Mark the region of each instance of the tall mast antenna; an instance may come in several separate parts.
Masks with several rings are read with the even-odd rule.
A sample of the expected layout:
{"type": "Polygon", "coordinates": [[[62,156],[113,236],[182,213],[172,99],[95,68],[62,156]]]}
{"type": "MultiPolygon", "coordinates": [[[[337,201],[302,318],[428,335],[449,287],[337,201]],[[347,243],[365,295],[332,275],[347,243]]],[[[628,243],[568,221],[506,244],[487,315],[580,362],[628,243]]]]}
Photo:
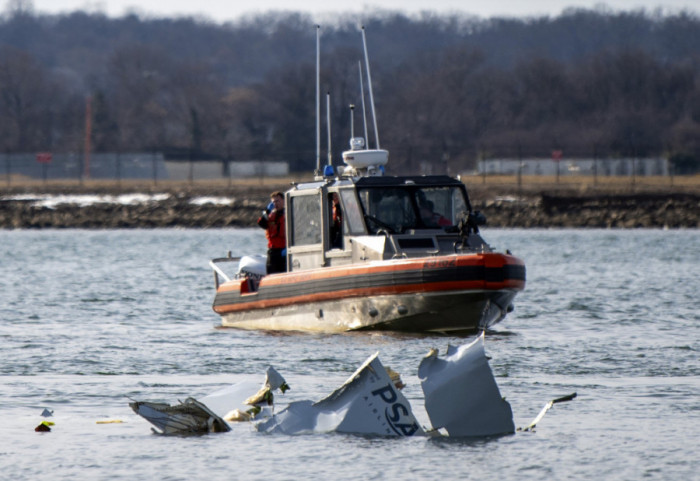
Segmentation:
{"type": "Polygon", "coordinates": [[[349,105],[350,111],[350,122],[351,136],[350,134],[351,139],[355,137],[354,132],[354,110],[355,106],[352,104],[349,105]]]}
{"type": "Polygon", "coordinates": [[[380,143],[378,130],[377,125],[376,113],[373,95],[372,85],[369,62],[368,55],[367,45],[365,32],[365,28],[366,27],[362,26],[362,34],[366,67],[367,71],[368,82],[368,86],[370,97],[370,101],[372,113],[376,144],[376,149],[380,150],[380,143]]]}
{"type": "Polygon", "coordinates": [[[361,61],[358,61],[359,73],[360,87],[361,101],[363,117],[364,133],[365,143],[368,148],[369,143],[366,111],[364,94],[363,77],[362,72],[361,61]]]}
{"type": "Polygon", "coordinates": [[[328,150],[327,154],[328,160],[328,166],[332,165],[332,159],[331,136],[331,127],[330,104],[330,92],[327,92],[326,101],[327,99],[327,124],[328,146],[328,150]]]}
{"type": "MultiPolygon", "coordinates": [[[[85,121],[85,128],[84,151],[84,176],[89,179],[90,177],[90,159],[91,147],[92,125],[92,99],[89,95],[86,100],[85,121]]],[[[82,178],[81,181],[82,184],[82,178]]]]}
{"type": "Polygon", "coordinates": [[[316,175],[320,174],[321,170],[321,154],[320,137],[321,133],[320,120],[320,25],[317,25],[316,46],[316,113],[316,175]]]}

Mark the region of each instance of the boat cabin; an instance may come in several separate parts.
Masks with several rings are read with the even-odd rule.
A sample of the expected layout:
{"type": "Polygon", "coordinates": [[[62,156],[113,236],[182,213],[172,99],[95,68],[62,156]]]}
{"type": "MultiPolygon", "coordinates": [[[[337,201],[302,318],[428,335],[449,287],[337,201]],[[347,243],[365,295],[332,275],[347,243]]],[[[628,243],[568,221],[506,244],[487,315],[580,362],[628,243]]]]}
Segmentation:
{"type": "Polygon", "coordinates": [[[286,195],[287,271],[296,271],[379,260],[449,254],[467,250],[482,251],[490,249],[476,232],[469,234],[467,245],[461,240],[460,225],[471,210],[465,186],[459,180],[446,176],[364,176],[329,178],[295,185],[286,195]]]}

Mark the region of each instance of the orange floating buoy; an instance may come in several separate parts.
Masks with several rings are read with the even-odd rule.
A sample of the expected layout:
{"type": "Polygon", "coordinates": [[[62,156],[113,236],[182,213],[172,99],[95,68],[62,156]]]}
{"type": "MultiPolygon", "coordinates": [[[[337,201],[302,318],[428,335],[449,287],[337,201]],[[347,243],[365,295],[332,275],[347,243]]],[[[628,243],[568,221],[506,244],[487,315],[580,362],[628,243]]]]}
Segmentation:
{"type": "Polygon", "coordinates": [[[51,430],[50,425],[49,427],[48,423],[42,422],[35,428],[35,432],[50,432],[51,430]]]}

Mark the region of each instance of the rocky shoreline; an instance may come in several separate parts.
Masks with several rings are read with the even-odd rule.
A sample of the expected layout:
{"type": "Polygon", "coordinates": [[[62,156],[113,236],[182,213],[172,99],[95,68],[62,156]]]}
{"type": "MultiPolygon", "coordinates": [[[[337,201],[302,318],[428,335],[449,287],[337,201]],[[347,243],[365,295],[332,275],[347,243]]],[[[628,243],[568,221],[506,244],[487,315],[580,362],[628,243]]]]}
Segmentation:
{"type": "MultiPolygon", "coordinates": [[[[42,206],[30,198],[20,199],[10,196],[0,197],[0,228],[10,229],[57,228],[149,228],[172,227],[203,228],[234,227],[254,227],[271,187],[259,187],[254,189],[185,191],[170,191],[162,199],[130,204],[112,203],[96,203],[85,205],[74,203],[61,203],[54,206],[42,206]],[[209,195],[230,198],[230,204],[194,203],[193,200],[209,195]]],[[[627,194],[621,193],[529,193],[517,197],[507,198],[478,191],[471,193],[473,207],[486,215],[488,227],[558,228],[571,227],[599,228],[700,228],[700,194],[684,192],[668,193],[652,192],[627,194]]]]}
{"type": "Polygon", "coordinates": [[[483,211],[487,215],[488,225],[497,227],[558,228],[572,227],[593,228],[700,228],[700,196],[692,194],[647,194],[563,196],[542,194],[539,198],[528,202],[517,202],[489,201],[481,203],[475,203],[474,207],[483,211]]]}

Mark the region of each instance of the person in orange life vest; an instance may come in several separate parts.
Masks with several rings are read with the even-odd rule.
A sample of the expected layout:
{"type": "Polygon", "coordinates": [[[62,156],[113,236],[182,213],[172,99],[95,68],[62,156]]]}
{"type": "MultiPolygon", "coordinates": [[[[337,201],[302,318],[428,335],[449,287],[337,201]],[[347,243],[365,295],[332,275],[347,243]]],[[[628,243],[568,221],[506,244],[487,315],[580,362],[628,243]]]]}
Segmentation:
{"type": "Polygon", "coordinates": [[[331,193],[332,203],[332,213],[330,231],[331,248],[342,248],[342,210],[339,201],[339,197],[337,193],[331,193]]]}
{"type": "Polygon", "coordinates": [[[271,194],[271,202],[258,220],[258,225],[262,228],[266,229],[266,236],[268,240],[267,263],[267,273],[270,274],[280,272],[286,272],[286,241],[285,226],[284,197],[282,193],[278,191],[271,194]]]}

